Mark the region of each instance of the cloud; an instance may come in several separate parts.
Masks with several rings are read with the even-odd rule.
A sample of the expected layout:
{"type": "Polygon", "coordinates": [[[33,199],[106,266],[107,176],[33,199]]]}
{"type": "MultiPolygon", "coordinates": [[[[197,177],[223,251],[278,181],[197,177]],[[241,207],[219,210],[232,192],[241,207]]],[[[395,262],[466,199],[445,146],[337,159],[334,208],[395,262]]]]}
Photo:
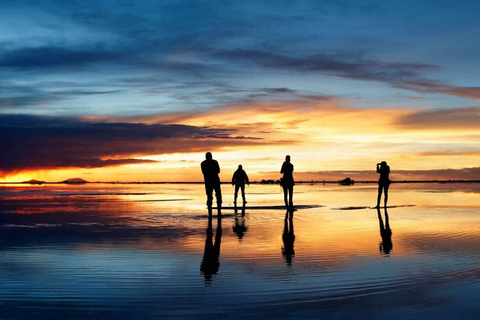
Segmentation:
{"type": "Polygon", "coordinates": [[[234,50],[229,50],[219,51],[213,54],[213,57],[223,59],[240,62],[250,62],[268,68],[280,69],[301,72],[325,72],[334,75],[348,78],[365,80],[386,81],[388,82],[417,77],[426,71],[434,70],[440,68],[437,66],[425,64],[393,62],[385,62],[363,59],[355,55],[318,54],[307,56],[289,56],[255,50],[247,50],[238,49],[234,50]]]}
{"type": "Polygon", "coordinates": [[[480,101],[480,87],[464,87],[454,86],[442,83],[437,81],[427,80],[418,80],[416,81],[409,81],[402,83],[398,84],[397,87],[424,93],[438,93],[461,97],[467,98],[475,100],[480,101]]]}
{"type": "Polygon", "coordinates": [[[77,50],[58,47],[44,46],[45,47],[27,48],[18,49],[4,52],[0,55],[0,67],[7,67],[31,69],[35,68],[68,67],[103,61],[110,61],[118,59],[119,55],[116,53],[99,50],[77,50]]]}
{"type": "Polygon", "coordinates": [[[456,86],[425,78],[425,73],[441,69],[438,65],[402,62],[388,62],[377,60],[367,59],[355,54],[319,54],[304,56],[290,56],[256,50],[235,49],[219,51],[212,53],[212,57],[239,63],[249,63],[266,68],[307,73],[318,72],[356,80],[377,81],[385,83],[392,87],[424,93],[437,93],[466,98],[480,101],[480,87],[468,87],[456,86]]]}
{"type": "Polygon", "coordinates": [[[479,106],[474,108],[453,109],[443,110],[435,110],[416,112],[400,116],[395,124],[405,128],[425,130],[428,129],[479,129],[480,117],[480,110],[479,106]]]}
{"type": "Polygon", "coordinates": [[[149,162],[138,157],[149,155],[184,152],[215,150],[230,146],[263,144],[260,139],[236,134],[236,130],[173,124],[113,123],[82,121],[77,119],[10,115],[0,115],[0,133],[2,137],[0,148],[4,153],[0,161],[0,172],[4,173],[24,170],[62,168],[92,168],[149,162]]]}

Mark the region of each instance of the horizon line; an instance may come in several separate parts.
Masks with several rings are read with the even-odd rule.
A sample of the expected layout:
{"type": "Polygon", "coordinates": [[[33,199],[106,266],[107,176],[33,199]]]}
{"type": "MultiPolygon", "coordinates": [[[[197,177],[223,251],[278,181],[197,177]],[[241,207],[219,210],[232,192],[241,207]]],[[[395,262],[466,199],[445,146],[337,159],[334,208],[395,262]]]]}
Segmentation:
{"type": "MultiPolygon", "coordinates": [[[[56,182],[36,180],[33,179],[28,181],[10,181],[0,182],[0,184],[29,184],[33,185],[52,184],[64,184],[68,185],[91,184],[204,184],[204,181],[96,181],[70,182],[60,181],[56,182]]],[[[430,180],[391,180],[391,183],[480,183],[480,179],[432,179],[430,180]]],[[[314,180],[298,180],[294,182],[297,184],[338,184],[344,179],[334,180],[314,180]]],[[[249,183],[251,184],[279,184],[279,180],[273,179],[263,179],[258,181],[256,180],[249,183]]],[[[351,180],[355,183],[366,184],[378,183],[378,180],[351,180]]],[[[221,182],[221,184],[231,184],[231,182],[221,182]]]]}

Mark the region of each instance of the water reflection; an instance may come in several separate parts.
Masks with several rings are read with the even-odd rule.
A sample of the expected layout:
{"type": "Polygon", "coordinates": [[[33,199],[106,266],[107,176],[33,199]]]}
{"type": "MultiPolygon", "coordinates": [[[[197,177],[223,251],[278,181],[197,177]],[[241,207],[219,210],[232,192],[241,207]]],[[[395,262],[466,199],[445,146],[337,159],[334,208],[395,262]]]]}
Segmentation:
{"type": "Polygon", "coordinates": [[[292,261],[295,254],[294,249],[294,245],[295,237],[294,233],[293,216],[293,210],[287,210],[284,221],[284,228],[282,236],[283,244],[282,250],[282,254],[288,266],[292,266],[292,261]]]}
{"type": "Polygon", "coordinates": [[[208,224],[206,233],[207,235],[205,243],[204,253],[200,268],[201,273],[205,276],[205,284],[207,285],[211,284],[212,276],[218,272],[220,263],[219,259],[220,255],[220,251],[222,232],[221,219],[222,219],[221,215],[218,215],[216,232],[215,237],[215,241],[213,241],[213,233],[212,220],[213,220],[211,212],[209,212],[208,219],[208,224]]]}
{"type": "Polygon", "coordinates": [[[379,221],[380,233],[382,240],[379,245],[379,249],[380,253],[382,253],[386,255],[390,254],[391,251],[393,247],[392,238],[392,231],[390,227],[389,220],[388,211],[387,213],[387,209],[385,206],[385,225],[379,208],[377,208],[377,212],[379,221]]]}
{"type": "Polygon", "coordinates": [[[235,225],[232,227],[233,231],[237,236],[239,240],[242,240],[247,230],[246,224],[245,211],[245,206],[242,206],[240,212],[239,211],[237,207],[235,206],[234,210],[235,214],[235,225]]]}

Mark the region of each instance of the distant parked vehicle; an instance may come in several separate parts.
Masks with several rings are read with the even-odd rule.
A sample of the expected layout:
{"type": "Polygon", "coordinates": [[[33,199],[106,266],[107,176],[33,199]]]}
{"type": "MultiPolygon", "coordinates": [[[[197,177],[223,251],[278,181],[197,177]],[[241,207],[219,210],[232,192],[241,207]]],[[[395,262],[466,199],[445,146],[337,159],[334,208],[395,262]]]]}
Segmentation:
{"type": "Polygon", "coordinates": [[[355,183],[354,180],[353,180],[348,177],[344,179],[339,181],[339,184],[342,185],[353,185],[355,183]]]}

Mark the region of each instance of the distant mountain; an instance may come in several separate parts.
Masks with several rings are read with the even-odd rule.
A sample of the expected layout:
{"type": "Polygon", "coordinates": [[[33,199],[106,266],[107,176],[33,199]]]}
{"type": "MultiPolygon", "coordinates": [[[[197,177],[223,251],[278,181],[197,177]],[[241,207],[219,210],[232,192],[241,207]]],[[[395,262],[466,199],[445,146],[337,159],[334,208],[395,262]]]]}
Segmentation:
{"type": "Polygon", "coordinates": [[[61,182],[61,183],[72,184],[82,184],[87,183],[89,182],[85,180],[80,178],[70,178],[72,179],[68,179],[61,182]]]}
{"type": "Polygon", "coordinates": [[[24,184],[33,184],[40,185],[46,182],[44,181],[43,181],[32,179],[32,180],[21,182],[24,184]]]}

